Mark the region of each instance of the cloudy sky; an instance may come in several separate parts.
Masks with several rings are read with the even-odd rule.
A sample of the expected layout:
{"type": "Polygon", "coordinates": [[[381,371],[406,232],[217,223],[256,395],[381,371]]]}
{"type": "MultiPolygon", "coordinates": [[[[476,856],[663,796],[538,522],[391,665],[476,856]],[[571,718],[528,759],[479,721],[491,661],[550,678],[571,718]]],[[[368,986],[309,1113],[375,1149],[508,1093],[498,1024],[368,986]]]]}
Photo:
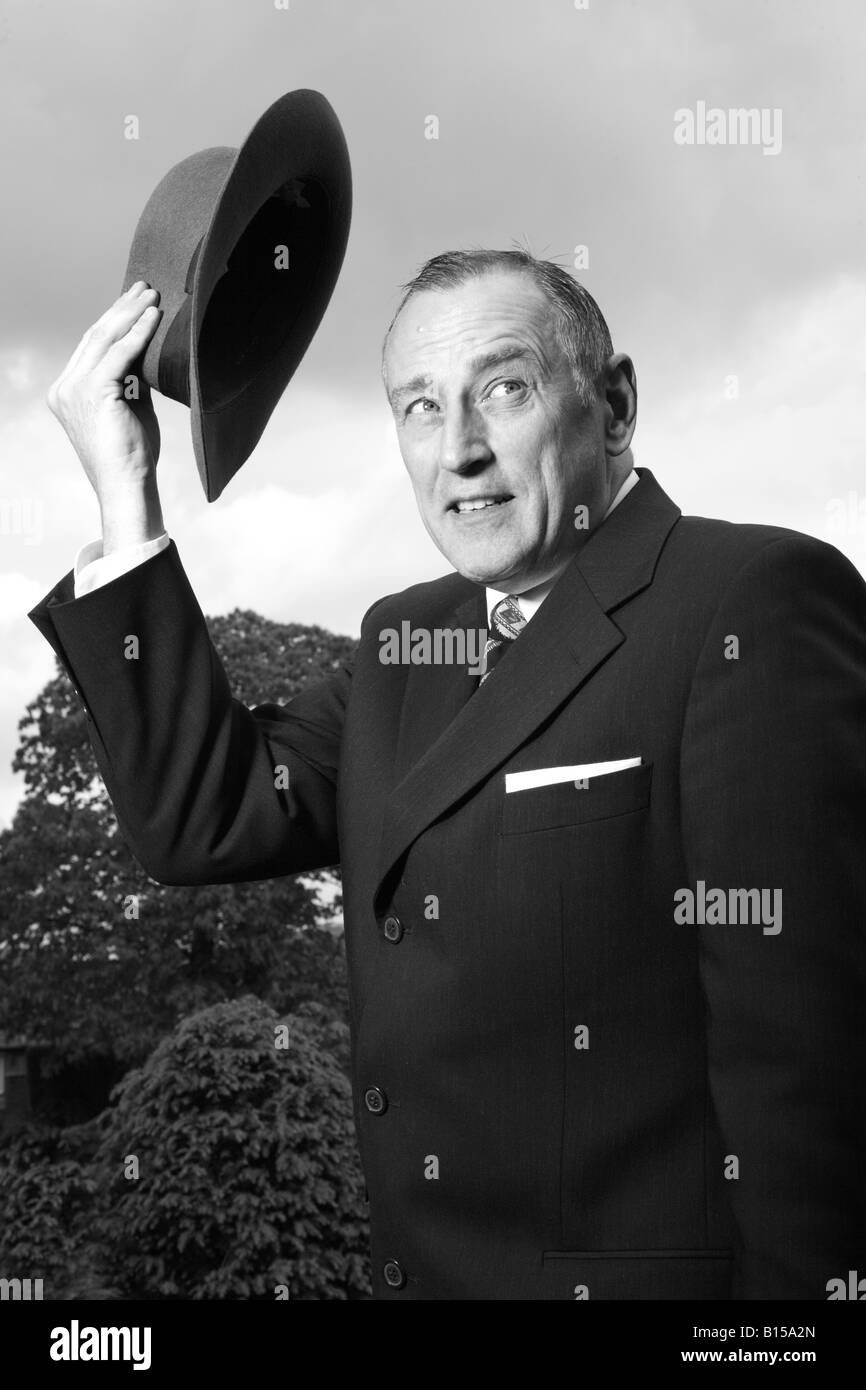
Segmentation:
{"type": "Polygon", "coordinates": [[[157,397],[164,444],[158,472],[165,520],[205,613],[250,607],[275,620],[315,622],[352,634],[373,599],[447,570],[417,517],[379,379],[379,345],[401,285],[430,254],[454,247],[523,245],[570,268],[585,245],[589,264],[578,272],[607,315],[616,349],[633,355],[641,388],[635,462],[650,467],[685,512],[786,525],[832,541],[866,572],[864,162],[866,138],[863,86],[865,7],[857,0],[419,0],[78,0],[5,0],[0,9],[0,130],[4,191],[0,377],[0,825],[9,822],[21,790],[10,769],[19,717],[54,668],[53,653],[25,614],[70,567],[79,546],[100,533],[96,499],[44,396],[84,331],[119,293],[134,223],[154,186],[173,163],[207,145],[238,145],[260,114],[283,92],[306,86],[324,91],[344,125],[354,169],[355,211],[346,263],[325,321],[254,454],[217,503],[205,503],[194,464],[186,409],[157,397]],[[752,144],[700,142],[701,111],[763,110],[767,137],[752,144]],[[694,143],[674,139],[685,110],[695,117],[694,143]],[[123,138],[129,114],[141,123],[137,142],[123,138]]]}

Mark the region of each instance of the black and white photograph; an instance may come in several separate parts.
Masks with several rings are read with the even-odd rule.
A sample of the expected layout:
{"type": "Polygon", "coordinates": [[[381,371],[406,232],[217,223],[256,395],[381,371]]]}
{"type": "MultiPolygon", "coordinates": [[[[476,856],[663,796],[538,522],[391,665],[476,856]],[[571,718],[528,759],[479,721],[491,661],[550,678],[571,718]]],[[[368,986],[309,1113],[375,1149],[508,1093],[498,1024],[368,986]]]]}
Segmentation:
{"type": "MultiPolygon", "coordinates": [[[[183,1305],[255,1302],[579,1302],[568,1325],[579,1339],[603,1326],[648,1368],[639,1329],[659,1328],[658,1370],[694,1361],[826,1364],[851,1317],[808,1305],[866,1301],[866,10],[850,0],[496,0],[5,0],[0,9],[0,98],[4,196],[0,362],[0,1329],[47,1306],[20,1345],[27,1369],[116,1361],[159,1377],[200,1364],[183,1348],[183,1305]]],[[[306,1313],[276,1308],[257,1317],[268,1338],[304,1329],[306,1313]]]]}

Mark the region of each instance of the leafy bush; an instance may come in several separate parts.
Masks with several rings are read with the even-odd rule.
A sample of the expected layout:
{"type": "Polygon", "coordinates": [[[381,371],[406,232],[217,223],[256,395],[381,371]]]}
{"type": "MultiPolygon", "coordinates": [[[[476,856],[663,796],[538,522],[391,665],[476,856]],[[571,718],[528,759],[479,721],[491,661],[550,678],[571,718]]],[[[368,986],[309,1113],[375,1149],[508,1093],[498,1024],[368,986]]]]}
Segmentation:
{"type": "Polygon", "coordinates": [[[249,996],[210,1007],[182,1021],[141,1068],[126,1075],[117,1088],[98,1158],[108,1205],[100,1225],[111,1279],[130,1296],[199,1299],[275,1299],[277,1287],[286,1286],[292,1299],[344,1299],[367,1290],[367,1219],[353,1133],[350,1085],[313,1010],[282,1019],[262,1001],[249,996]],[[288,1047],[276,1046],[279,1025],[288,1027],[288,1047]]]}
{"type": "Polygon", "coordinates": [[[70,1286],[94,1283],[95,1262],[99,1259],[88,1235],[97,1187],[95,1177],[78,1157],[73,1156],[59,1131],[29,1128],[4,1139],[0,1149],[0,1276],[44,1280],[43,1297],[49,1299],[63,1298],[70,1286]]]}

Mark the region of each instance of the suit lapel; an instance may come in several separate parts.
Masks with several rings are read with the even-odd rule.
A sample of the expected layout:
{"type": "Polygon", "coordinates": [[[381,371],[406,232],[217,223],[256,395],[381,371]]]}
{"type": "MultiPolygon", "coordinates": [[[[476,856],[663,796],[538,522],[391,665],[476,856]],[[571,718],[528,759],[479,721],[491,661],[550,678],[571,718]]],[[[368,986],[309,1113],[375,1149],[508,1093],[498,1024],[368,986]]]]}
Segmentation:
{"type": "MultiPolygon", "coordinates": [[[[477,678],[469,674],[467,666],[440,665],[410,666],[403,697],[395,765],[395,780],[399,783],[447,729],[477,688],[477,678]]],[[[484,590],[466,580],[467,597],[454,609],[440,615],[430,615],[429,625],[461,630],[486,629],[487,621],[484,590]]]]}
{"type": "MultiPolygon", "coordinates": [[[[481,686],[461,668],[428,666],[412,668],[406,687],[397,758],[398,781],[391,794],[384,819],[377,876],[377,895],[394,864],[420,833],[498,768],[626,639],[607,613],[649,584],[664,541],[680,513],[647,470],[639,470],[641,483],[630,492],[572,562],[490,679],[481,686]]],[[[450,626],[486,625],[483,590],[478,589],[451,614],[450,626]]]]}

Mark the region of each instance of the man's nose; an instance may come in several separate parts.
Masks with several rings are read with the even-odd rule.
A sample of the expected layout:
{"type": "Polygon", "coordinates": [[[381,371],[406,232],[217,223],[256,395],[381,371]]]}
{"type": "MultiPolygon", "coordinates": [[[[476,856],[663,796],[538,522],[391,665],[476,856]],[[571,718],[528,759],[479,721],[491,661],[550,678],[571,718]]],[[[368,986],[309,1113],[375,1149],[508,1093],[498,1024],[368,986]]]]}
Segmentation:
{"type": "Polygon", "coordinates": [[[494,456],[482,421],[476,411],[468,406],[447,411],[440,437],[440,466],[445,470],[459,473],[469,471],[475,465],[489,461],[494,456]]]}

